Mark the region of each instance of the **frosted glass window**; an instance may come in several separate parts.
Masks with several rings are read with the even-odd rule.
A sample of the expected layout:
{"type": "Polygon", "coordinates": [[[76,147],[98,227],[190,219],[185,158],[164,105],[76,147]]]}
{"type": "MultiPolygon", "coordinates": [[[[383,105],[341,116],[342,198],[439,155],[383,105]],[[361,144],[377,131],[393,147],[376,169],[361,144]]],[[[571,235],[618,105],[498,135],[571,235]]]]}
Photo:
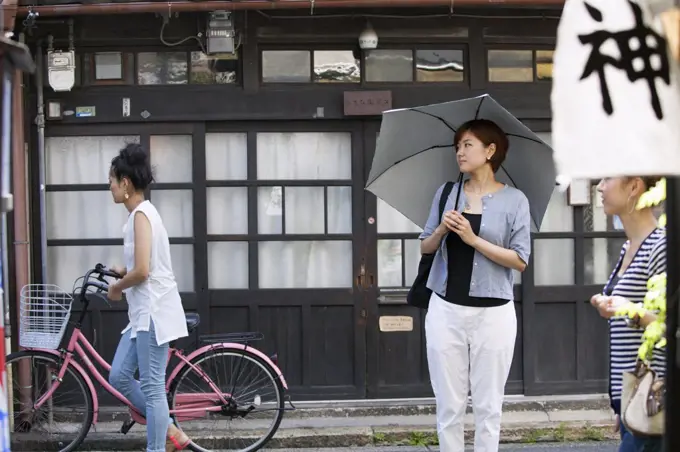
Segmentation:
{"type": "Polygon", "coordinates": [[[575,265],[574,246],[573,239],[535,239],[532,257],[534,260],[534,283],[538,286],[569,285],[573,285],[575,281],[575,265]]]}
{"type": "Polygon", "coordinates": [[[185,245],[171,244],[170,249],[173,272],[180,292],[194,292],[194,250],[193,245],[185,245]]]}
{"type": "Polygon", "coordinates": [[[405,268],[405,279],[404,284],[406,287],[410,287],[416,278],[421,255],[420,249],[421,241],[417,239],[405,240],[404,252],[405,268]]]}
{"type": "Polygon", "coordinates": [[[152,135],[150,139],[151,162],[154,170],[154,177],[156,182],[167,183],[186,183],[192,181],[192,161],[193,157],[192,152],[192,135],[168,135],[164,136],[156,135],[152,135]]]}
{"type": "Polygon", "coordinates": [[[206,189],[207,203],[207,224],[208,234],[248,234],[248,220],[247,187],[210,187],[206,189]]]}
{"type": "Polygon", "coordinates": [[[247,179],[247,137],[245,133],[207,133],[205,142],[206,150],[206,174],[207,180],[243,180],[247,179]]]}
{"type": "Polygon", "coordinates": [[[157,209],[162,218],[169,237],[193,237],[193,195],[192,190],[152,190],[151,195],[151,201],[157,209]]]}
{"type": "Polygon", "coordinates": [[[139,142],[139,136],[81,136],[79,137],[46,137],[45,142],[46,168],[46,181],[47,185],[68,184],[107,184],[112,160],[126,144],[133,142],[139,142]]]}
{"type": "Polygon", "coordinates": [[[324,191],[323,187],[286,187],[284,191],[285,209],[285,230],[286,234],[324,234],[324,191]]]}
{"type": "Polygon", "coordinates": [[[107,266],[120,265],[124,265],[123,246],[83,246],[79,245],[77,246],[51,246],[47,248],[46,259],[47,257],[47,279],[48,283],[55,284],[65,291],[71,293],[75,280],[83,276],[89,270],[93,268],[97,263],[101,263],[107,266]]]}
{"type": "Polygon", "coordinates": [[[377,245],[378,251],[377,262],[378,260],[378,283],[380,287],[400,287],[403,285],[402,276],[402,253],[401,240],[379,240],[377,245]]]}
{"type": "Polygon", "coordinates": [[[108,191],[80,191],[46,192],[46,221],[47,239],[74,239],[123,238],[122,229],[127,220],[128,213],[123,204],[114,204],[112,194],[108,191]]]}
{"type": "Polygon", "coordinates": [[[282,187],[258,187],[258,234],[280,234],[284,231],[282,225],[283,211],[282,204],[283,200],[282,187]]]}
{"type": "Polygon", "coordinates": [[[248,261],[248,242],[208,242],[208,280],[210,289],[247,289],[249,276],[248,261]]]}
{"type": "Polygon", "coordinates": [[[352,287],[352,241],[296,241],[278,242],[260,242],[258,252],[259,288],[347,288],[352,287]]]}
{"type": "Polygon", "coordinates": [[[378,198],[377,201],[377,229],[378,233],[418,233],[422,232],[422,229],[384,201],[378,198]]]}
{"type": "Polygon", "coordinates": [[[328,221],[327,230],[329,234],[340,234],[352,232],[352,187],[345,187],[335,186],[327,188],[327,213],[328,221]]]}
{"type": "Polygon", "coordinates": [[[351,134],[344,132],[292,132],[290,133],[258,133],[257,138],[257,178],[263,180],[296,180],[351,179],[351,134]]]}

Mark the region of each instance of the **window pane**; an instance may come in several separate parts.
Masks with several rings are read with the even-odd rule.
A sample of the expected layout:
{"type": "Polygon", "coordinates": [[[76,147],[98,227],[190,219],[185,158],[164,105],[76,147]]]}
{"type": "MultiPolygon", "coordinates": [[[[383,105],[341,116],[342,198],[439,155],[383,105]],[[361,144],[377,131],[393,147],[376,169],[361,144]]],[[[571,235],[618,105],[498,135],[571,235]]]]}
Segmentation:
{"type": "Polygon", "coordinates": [[[260,242],[258,255],[259,281],[259,288],[347,288],[352,286],[352,241],[291,241],[289,242],[260,242]]]}
{"type": "Polygon", "coordinates": [[[416,73],[418,82],[459,82],[464,80],[464,54],[462,50],[416,50],[416,73]]]}
{"type": "Polygon", "coordinates": [[[352,232],[352,187],[327,187],[327,211],[328,221],[327,230],[329,234],[340,234],[352,232]]]}
{"type": "Polygon", "coordinates": [[[184,52],[143,52],[137,54],[138,80],[139,85],[186,84],[188,79],[188,71],[187,54],[184,52]]]}
{"type": "Polygon", "coordinates": [[[404,252],[405,266],[405,277],[404,286],[410,287],[413,283],[417,275],[421,254],[420,247],[421,241],[417,239],[412,240],[405,240],[404,252]]]}
{"type": "Polygon", "coordinates": [[[322,51],[314,51],[314,82],[331,82],[354,83],[359,83],[361,78],[360,71],[360,61],[354,56],[354,52],[350,50],[341,50],[337,51],[326,50],[322,51]]]}
{"type": "Polygon", "coordinates": [[[489,50],[487,54],[488,56],[488,80],[491,82],[531,82],[534,80],[533,71],[533,54],[531,50],[489,50]]]}
{"type": "Polygon", "coordinates": [[[258,133],[257,138],[257,167],[258,179],[265,180],[272,180],[283,179],[294,180],[351,179],[351,134],[343,132],[296,132],[292,133],[258,133]]]}
{"type": "Polygon", "coordinates": [[[173,272],[180,292],[194,292],[194,254],[193,245],[180,245],[172,244],[170,248],[171,257],[173,272]]]}
{"type": "Polygon", "coordinates": [[[534,242],[533,252],[534,268],[534,281],[536,285],[570,285],[574,284],[575,263],[573,239],[536,239],[534,242]]]}
{"type": "Polygon", "coordinates": [[[627,239],[623,238],[605,239],[607,238],[586,239],[584,242],[584,258],[585,284],[605,284],[616,265],[620,256],[622,247],[627,239]]]}
{"type": "Polygon", "coordinates": [[[169,182],[192,182],[192,135],[168,135],[164,136],[156,135],[151,135],[150,141],[151,162],[154,168],[154,178],[156,182],[166,183],[169,182]]]}
{"type": "Polygon", "coordinates": [[[324,234],[324,191],[323,187],[285,187],[284,192],[285,220],[285,230],[286,234],[324,234]]]}
{"type": "Polygon", "coordinates": [[[157,209],[163,221],[169,237],[193,237],[193,195],[192,190],[158,190],[151,190],[151,201],[157,209]]]}
{"type": "Polygon", "coordinates": [[[365,60],[366,82],[409,82],[413,81],[413,52],[409,49],[379,49],[365,51],[365,60]]]}
{"type": "Polygon", "coordinates": [[[82,192],[71,191],[67,192],[46,192],[46,230],[48,239],[72,239],[123,238],[123,228],[128,216],[127,210],[121,205],[114,204],[110,191],[92,191],[82,192]]]}
{"type": "Polygon", "coordinates": [[[568,204],[567,191],[562,192],[556,187],[553,192],[540,228],[540,232],[568,232],[573,231],[573,207],[568,204]]]}
{"type": "Polygon", "coordinates": [[[309,51],[303,50],[279,50],[275,51],[262,51],[262,81],[265,83],[303,83],[310,82],[311,72],[311,55],[309,51]]]}
{"type": "Polygon", "coordinates": [[[378,233],[418,233],[423,232],[421,228],[412,222],[395,209],[381,199],[377,198],[377,229],[378,233]]]}
{"type": "Polygon", "coordinates": [[[553,59],[554,51],[550,50],[537,50],[536,53],[536,75],[538,80],[552,80],[553,68],[553,59]]]}
{"type": "Polygon", "coordinates": [[[82,136],[80,137],[49,137],[45,138],[46,154],[46,181],[47,185],[66,184],[108,184],[108,179],[111,161],[126,144],[139,142],[139,136],[82,136]]]}
{"type": "Polygon", "coordinates": [[[247,179],[247,138],[245,133],[206,133],[206,174],[207,180],[243,180],[247,179]]]}
{"type": "Polygon", "coordinates": [[[207,203],[207,234],[248,234],[248,220],[247,187],[210,187],[206,189],[207,203]]]}
{"type": "Polygon", "coordinates": [[[377,258],[378,266],[378,283],[379,287],[400,287],[403,285],[402,276],[402,255],[401,240],[378,240],[377,248],[378,248],[377,258]]]}
{"type": "Polygon", "coordinates": [[[236,83],[237,79],[238,63],[238,54],[207,55],[199,51],[195,51],[191,53],[191,73],[190,75],[192,84],[229,84],[236,83]]]}
{"type": "Polygon", "coordinates": [[[119,52],[102,52],[94,54],[95,66],[95,78],[98,80],[118,80],[122,79],[122,54],[119,52]]]}
{"type": "Polygon", "coordinates": [[[617,229],[614,218],[605,214],[600,194],[597,190],[597,186],[592,186],[591,191],[591,204],[584,207],[584,230],[588,232],[603,231],[613,231],[617,229]]]}
{"type": "Polygon", "coordinates": [[[86,272],[94,267],[97,263],[101,263],[107,266],[120,265],[124,265],[123,246],[77,246],[51,246],[47,248],[47,279],[48,283],[55,284],[64,290],[70,293],[76,279],[82,277],[86,272]]]}
{"type": "Polygon", "coordinates": [[[208,267],[209,289],[247,289],[249,276],[248,265],[248,242],[208,242],[208,267]]]}
{"type": "Polygon", "coordinates": [[[282,223],[283,193],[282,187],[258,187],[258,234],[281,234],[283,231],[282,223]]]}

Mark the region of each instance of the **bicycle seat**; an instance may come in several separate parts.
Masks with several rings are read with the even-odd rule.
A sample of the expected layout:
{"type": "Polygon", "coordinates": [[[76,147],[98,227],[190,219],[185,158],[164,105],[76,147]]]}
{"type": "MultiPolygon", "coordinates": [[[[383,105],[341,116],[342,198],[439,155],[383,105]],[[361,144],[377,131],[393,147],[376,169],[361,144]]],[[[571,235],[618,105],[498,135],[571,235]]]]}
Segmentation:
{"type": "Polygon", "coordinates": [[[185,315],[186,319],[186,323],[189,334],[190,333],[198,327],[200,323],[200,315],[196,313],[186,313],[185,315]]]}

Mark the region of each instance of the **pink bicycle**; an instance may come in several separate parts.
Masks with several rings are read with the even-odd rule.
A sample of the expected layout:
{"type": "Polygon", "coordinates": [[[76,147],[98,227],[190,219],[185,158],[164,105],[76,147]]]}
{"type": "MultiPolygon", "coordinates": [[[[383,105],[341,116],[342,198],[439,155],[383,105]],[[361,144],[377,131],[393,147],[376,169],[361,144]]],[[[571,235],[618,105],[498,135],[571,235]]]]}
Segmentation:
{"type": "MultiPolygon", "coordinates": [[[[13,450],[74,451],[83,443],[91,427],[98,423],[99,403],[95,383],[130,408],[131,418],[122,425],[121,433],[126,434],[135,423],[145,424],[145,418],[136,411],[128,400],[111,386],[95,364],[108,373],[112,367],[96,351],[80,330],[93,297],[106,300],[104,294],[108,288],[106,277],[120,277],[100,264],[83,276],[81,286],[70,295],[54,285],[30,285],[23,288],[20,303],[20,345],[25,349],[7,356],[8,375],[12,378],[12,403],[10,407],[13,426],[11,442],[13,450]],[[83,310],[71,333],[66,348],[59,348],[70,319],[72,301],[75,295],[83,304],[83,310]]],[[[168,375],[166,386],[171,416],[176,424],[192,437],[191,450],[204,452],[217,448],[244,451],[255,451],[263,447],[275,434],[282,420],[286,400],[295,409],[289,399],[284,400],[287,384],[275,360],[247,344],[264,337],[259,332],[201,336],[202,347],[186,355],[171,342],[168,358],[176,363],[168,375]],[[214,433],[225,431],[225,427],[214,424],[222,421],[229,423],[253,421],[252,425],[242,425],[229,431],[226,438],[216,438],[214,433]]],[[[197,314],[187,314],[187,325],[190,332],[194,331],[201,321],[197,314]]]]}

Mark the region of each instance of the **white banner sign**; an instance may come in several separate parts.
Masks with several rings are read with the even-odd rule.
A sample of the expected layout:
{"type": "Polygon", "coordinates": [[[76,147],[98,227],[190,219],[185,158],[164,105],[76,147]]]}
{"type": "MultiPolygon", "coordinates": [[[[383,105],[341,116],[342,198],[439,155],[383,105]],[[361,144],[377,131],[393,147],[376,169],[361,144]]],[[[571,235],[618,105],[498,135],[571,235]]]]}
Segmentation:
{"type": "Polygon", "coordinates": [[[553,86],[551,99],[553,112],[552,141],[558,173],[569,178],[594,178],[623,175],[665,175],[680,174],[680,95],[677,64],[670,57],[660,24],[654,23],[646,2],[634,0],[566,0],[559,27],[554,62],[553,86]]]}

